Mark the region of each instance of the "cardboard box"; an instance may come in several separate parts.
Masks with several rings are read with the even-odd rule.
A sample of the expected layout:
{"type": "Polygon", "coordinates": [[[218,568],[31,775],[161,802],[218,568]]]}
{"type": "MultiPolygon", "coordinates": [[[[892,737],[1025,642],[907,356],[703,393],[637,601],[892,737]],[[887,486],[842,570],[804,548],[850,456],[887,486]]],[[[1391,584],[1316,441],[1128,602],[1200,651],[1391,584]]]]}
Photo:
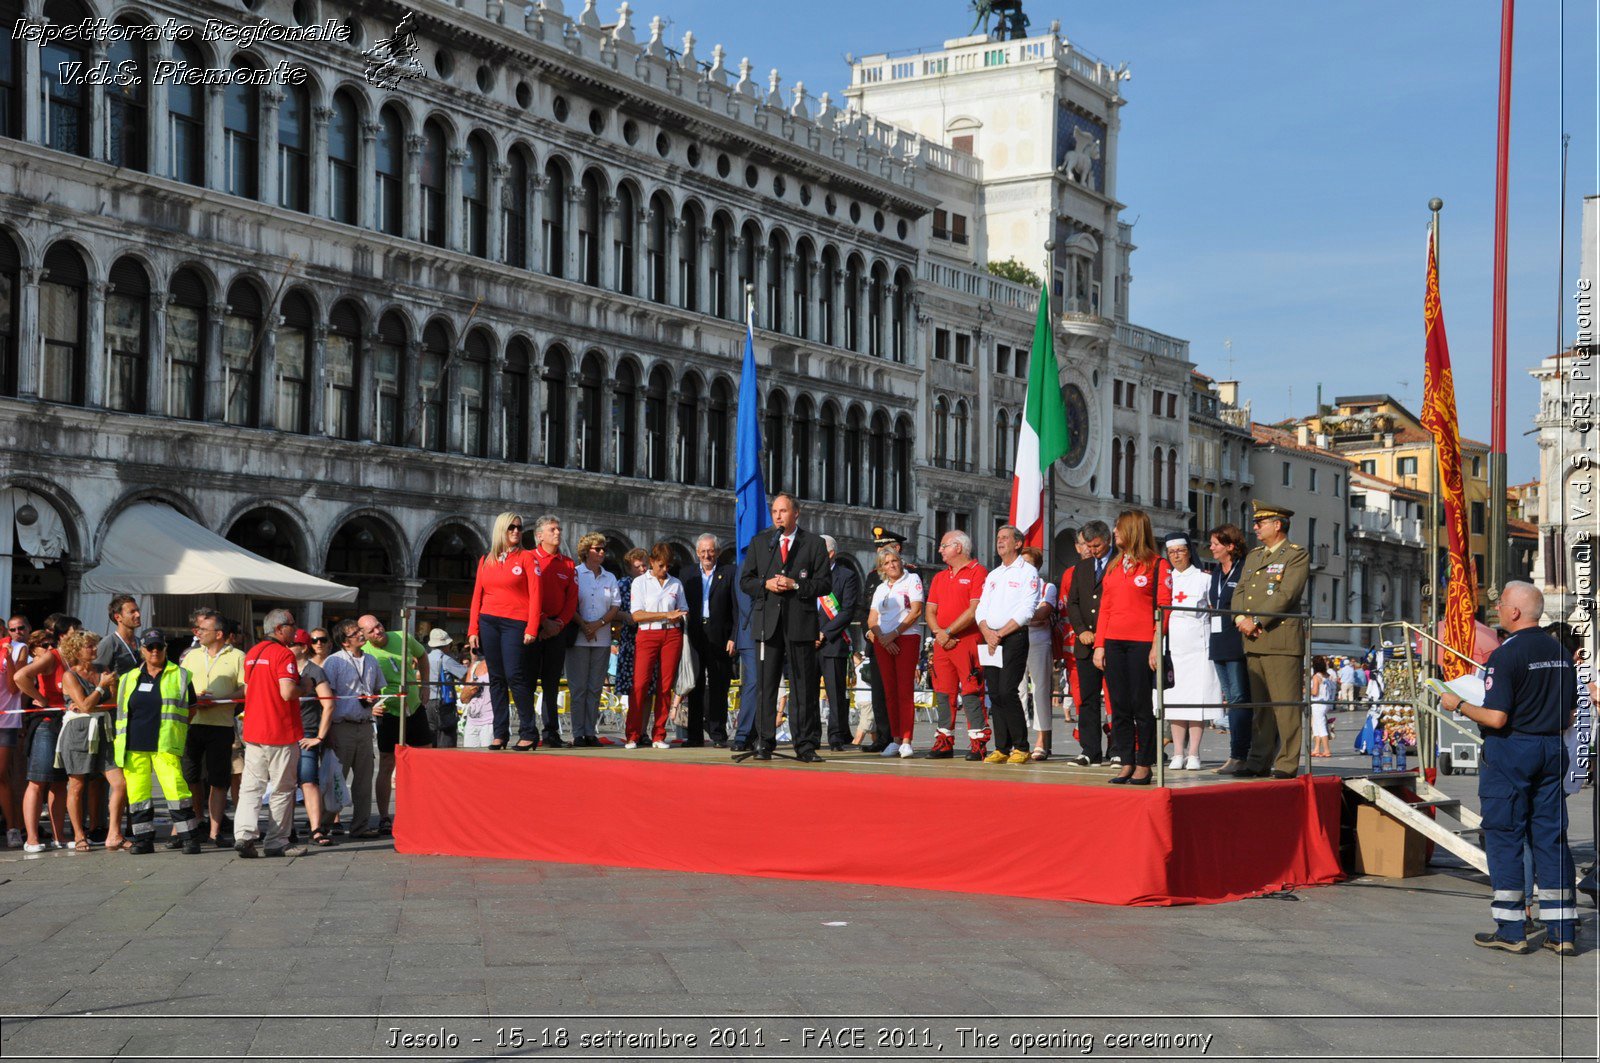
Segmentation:
{"type": "Polygon", "coordinates": [[[1425,873],[1426,839],[1374,805],[1363,803],[1357,807],[1356,824],[1355,868],[1357,874],[1391,878],[1415,877],[1425,873]]]}

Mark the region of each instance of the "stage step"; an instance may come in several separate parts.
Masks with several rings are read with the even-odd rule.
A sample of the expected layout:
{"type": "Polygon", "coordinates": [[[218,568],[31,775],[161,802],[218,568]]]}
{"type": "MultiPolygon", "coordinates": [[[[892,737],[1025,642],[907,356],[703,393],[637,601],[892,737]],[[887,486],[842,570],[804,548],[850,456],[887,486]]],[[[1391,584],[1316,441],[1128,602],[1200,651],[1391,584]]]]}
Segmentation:
{"type": "Polygon", "coordinates": [[[1485,874],[1489,871],[1484,850],[1463,836],[1482,833],[1482,817],[1426,782],[1419,774],[1386,773],[1382,775],[1349,778],[1345,780],[1346,787],[1391,815],[1405,825],[1485,874]],[[1453,818],[1461,824],[1461,829],[1449,829],[1424,811],[1430,808],[1453,818]],[[1408,788],[1418,796],[1414,799],[1406,798],[1392,791],[1400,787],[1408,788]]]}

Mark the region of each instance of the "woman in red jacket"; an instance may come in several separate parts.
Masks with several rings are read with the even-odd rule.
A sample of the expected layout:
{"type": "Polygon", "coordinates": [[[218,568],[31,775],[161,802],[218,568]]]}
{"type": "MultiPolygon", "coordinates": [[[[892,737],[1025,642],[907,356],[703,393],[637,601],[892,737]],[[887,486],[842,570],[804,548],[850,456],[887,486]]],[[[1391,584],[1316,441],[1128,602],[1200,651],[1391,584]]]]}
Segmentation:
{"type": "Polygon", "coordinates": [[[537,749],[539,734],[528,649],[538,636],[542,614],[539,576],[530,551],[522,548],[523,521],[519,515],[505,511],[495,519],[489,553],[479,561],[472,598],[468,640],[471,648],[482,652],[488,667],[492,717],[491,749],[505,749],[509,740],[508,690],[518,709],[519,741],[513,748],[521,752],[537,749]]]}
{"type": "Polygon", "coordinates": [[[1099,620],[1095,633],[1094,664],[1103,671],[1113,711],[1110,753],[1122,762],[1122,773],[1110,781],[1117,784],[1149,785],[1158,750],[1153,702],[1154,684],[1160,664],[1155,647],[1156,604],[1171,605],[1170,569],[1158,555],[1149,516],[1141,510],[1126,510],[1119,514],[1113,533],[1117,551],[1104,574],[1099,620]]]}

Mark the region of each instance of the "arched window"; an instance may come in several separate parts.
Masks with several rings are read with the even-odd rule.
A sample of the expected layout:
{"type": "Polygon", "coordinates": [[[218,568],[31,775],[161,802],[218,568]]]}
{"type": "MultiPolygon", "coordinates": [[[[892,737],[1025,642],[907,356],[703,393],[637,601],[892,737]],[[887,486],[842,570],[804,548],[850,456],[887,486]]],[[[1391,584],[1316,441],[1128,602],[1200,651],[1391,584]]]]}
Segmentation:
{"type": "Polygon", "coordinates": [[[583,175],[581,186],[582,196],[579,204],[578,233],[579,270],[582,282],[591,286],[600,286],[600,227],[603,193],[600,178],[593,169],[583,175]]]}
{"type": "Polygon", "coordinates": [[[712,316],[724,318],[729,316],[730,301],[728,290],[727,266],[731,240],[731,221],[726,214],[719,212],[713,216],[710,252],[709,279],[711,300],[707,310],[712,316]]]}
{"type": "Polygon", "coordinates": [[[603,358],[597,352],[590,352],[582,360],[578,384],[577,423],[573,434],[578,447],[575,466],[586,471],[599,473],[602,469],[602,409],[604,370],[603,358]]]}
{"type": "Polygon", "coordinates": [[[699,482],[698,458],[700,453],[698,445],[701,429],[699,421],[700,384],[698,376],[690,372],[680,381],[677,398],[676,437],[676,478],[679,483],[693,485],[699,482]]]}
{"type": "Polygon", "coordinates": [[[997,477],[1006,478],[1010,472],[1008,458],[1008,452],[1010,440],[1010,428],[1009,419],[1006,411],[1002,409],[998,414],[995,430],[994,441],[994,472],[997,477]]]}
{"type": "MultiPolygon", "coordinates": [[[[89,112],[90,89],[86,82],[69,77],[71,70],[87,67],[90,56],[89,46],[83,40],[62,38],[43,44],[40,49],[41,92],[44,100],[43,119],[43,143],[54,150],[85,156],[91,155],[89,112]]],[[[84,21],[88,13],[74,0],[50,0],[44,7],[45,20],[50,24],[76,26],[84,21]]]]}
{"type": "Polygon", "coordinates": [[[445,450],[447,427],[446,423],[444,371],[451,346],[449,331],[443,322],[436,320],[428,324],[423,331],[417,366],[417,397],[418,409],[415,444],[424,449],[441,452],[445,450]]]}
{"type": "Polygon", "coordinates": [[[205,184],[206,128],[205,102],[207,90],[197,78],[191,79],[189,75],[204,69],[205,63],[199,48],[191,42],[181,41],[173,45],[173,55],[180,68],[167,86],[168,175],[175,180],[198,186],[205,184]]]}
{"type": "Polygon", "coordinates": [[[623,183],[618,186],[616,198],[616,213],[613,223],[613,274],[617,291],[627,295],[636,295],[635,257],[637,217],[638,209],[636,196],[631,185],[623,183]]]}
{"type": "MultiPolygon", "coordinates": [[[[149,81],[146,47],[144,40],[113,40],[107,47],[107,58],[111,69],[119,74],[130,72],[135,76],[127,78],[119,77],[106,86],[107,122],[107,159],[112,165],[142,172],[149,171],[148,149],[149,130],[146,87],[149,81]]],[[[119,25],[135,27],[141,24],[124,19],[119,25]]]]}
{"type": "Polygon", "coordinates": [[[488,253],[488,223],[489,219],[488,180],[490,150],[483,134],[475,133],[469,136],[461,177],[461,189],[464,224],[465,251],[473,256],[486,257],[488,253]]]}
{"type": "Polygon", "coordinates": [[[210,299],[206,284],[194,270],[181,269],[170,278],[164,345],[167,367],[163,401],[165,413],[172,417],[199,421],[204,415],[203,398],[204,368],[214,353],[208,349],[210,299]]]}
{"type": "MultiPolygon", "coordinates": [[[[19,365],[18,318],[17,309],[19,305],[21,257],[15,242],[5,231],[0,230],[0,396],[15,397],[18,389],[19,365]]],[[[1,46],[9,49],[14,47],[8,39],[0,39],[1,46]]],[[[7,32],[8,27],[0,27],[0,38],[7,32]]]]}
{"type": "Polygon", "coordinates": [[[373,355],[375,401],[373,435],[375,443],[395,445],[400,442],[404,422],[400,402],[401,369],[405,362],[408,340],[408,330],[402,317],[397,312],[390,312],[381,319],[373,355]]]}
{"type": "Polygon", "coordinates": [[[647,454],[647,474],[650,479],[664,481],[668,478],[669,462],[668,404],[671,387],[670,374],[664,366],[657,365],[650,373],[645,402],[645,423],[647,454]]]}
{"type": "Polygon", "coordinates": [[[259,198],[259,89],[252,81],[255,67],[241,56],[235,59],[233,68],[237,75],[234,82],[224,87],[224,161],[225,192],[252,200],[259,198]]]}
{"type": "Polygon", "coordinates": [[[1112,459],[1110,483],[1112,498],[1119,499],[1123,498],[1122,487],[1123,480],[1122,475],[1123,451],[1121,439],[1112,439],[1112,459]]]}
{"type": "Polygon", "coordinates": [[[659,303],[665,303],[667,298],[668,266],[668,229],[673,217],[669,200],[663,192],[657,192],[651,197],[647,220],[646,251],[649,274],[647,281],[649,299],[659,303]]]}
{"type": "Polygon", "coordinates": [[[612,429],[617,475],[631,477],[637,475],[637,453],[638,441],[636,412],[639,382],[636,368],[629,359],[621,359],[618,364],[612,391],[612,429]]]}
{"type": "Polygon", "coordinates": [[[421,190],[421,241],[435,246],[446,247],[448,239],[448,227],[446,189],[446,133],[438,119],[429,119],[424,125],[420,160],[419,182],[421,190]]]}
{"type": "Polygon", "coordinates": [[[315,321],[310,301],[302,293],[292,292],[284,297],[274,344],[276,385],[276,427],[289,432],[304,433],[308,430],[311,394],[307,383],[310,366],[311,336],[315,321]]]}
{"type": "Polygon", "coordinates": [[[943,395],[935,398],[933,417],[933,445],[932,462],[937,468],[950,468],[949,410],[949,406],[943,395]]]}
{"type": "Polygon", "coordinates": [[[819,420],[818,433],[818,450],[820,477],[819,494],[824,501],[836,502],[840,495],[840,478],[838,474],[839,440],[839,421],[837,409],[832,402],[823,404],[819,420]]]}
{"type": "Polygon", "coordinates": [[[19,139],[23,137],[22,88],[18,81],[23,75],[24,64],[22,56],[23,45],[14,38],[13,31],[17,19],[21,17],[23,5],[15,0],[6,0],[0,7],[0,137],[19,139]]]}
{"type": "Polygon", "coordinates": [[[1125,445],[1124,464],[1123,468],[1124,476],[1123,492],[1125,500],[1132,504],[1138,504],[1138,499],[1135,491],[1136,455],[1136,448],[1133,440],[1128,440],[1125,445]]]}
{"type": "Polygon", "coordinates": [[[405,136],[404,127],[397,111],[392,107],[384,107],[380,113],[379,128],[375,146],[375,220],[379,230],[390,235],[401,236],[404,231],[405,136]]]}
{"type": "Polygon", "coordinates": [[[125,257],[112,266],[105,304],[105,340],[110,362],[106,401],[108,407],[115,410],[141,413],[146,411],[145,385],[149,368],[147,364],[150,283],[144,269],[133,258],[125,257]]]}
{"type": "Polygon", "coordinates": [[[361,316],[353,304],[346,302],[335,306],[329,318],[328,332],[324,344],[324,381],[325,391],[323,432],[331,438],[354,441],[359,435],[358,388],[361,347],[361,316]]]}
{"type": "MultiPolygon", "coordinates": [[[[749,292],[757,300],[763,300],[766,294],[753,287],[757,277],[757,262],[765,253],[758,226],[752,221],[747,221],[740,231],[736,267],[737,282],[734,291],[734,307],[729,315],[737,319],[741,319],[746,307],[746,296],[749,292]]],[[[761,320],[765,318],[763,302],[754,303],[761,320]]],[[[762,320],[763,325],[770,328],[770,324],[762,320]]]]}
{"type": "Polygon", "coordinates": [[[547,350],[543,365],[543,403],[541,411],[541,450],[546,466],[559,468],[566,466],[567,444],[567,387],[568,357],[564,347],[554,346],[547,350]]]}
{"type": "Polygon", "coordinates": [[[279,105],[277,129],[278,143],[278,204],[287,209],[307,213],[310,208],[310,170],[309,93],[304,85],[283,84],[283,99],[279,105]]]}
{"type": "Polygon", "coordinates": [[[565,218],[567,181],[564,169],[560,163],[553,159],[546,164],[543,198],[541,206],[541,237],[544,261],[544,273],[554,277],[565,277],[566,233],[565,218]]]}
{"type": "Polygon", "coordinates": [[[810,310],[811,274],[816,253],[814,245],[809,239],[802,237],[796,244],[796,259],[792,289],[792,306],[791,317],[794,335],[803,338],[813,338],[810,310]]]}
{"type": "Polygon", "coordinates": [[[1169,448],[1167,458],[1167,496],[1169,504],[1176,509],[1179,505],[1177,493],[1177,483],[1178,453],[1175,449],[1169,448]]]}
{"type": "Polygon", "coordinates": [[[893,467],[894,472],[893,499],[893,506],[898,512],[907,513],[911,511],[911,456],[913,452],[912,426],[909,418],[903,415],[897,420],[894,444],[893,467]]]}
{"type": "Polygon", "coordinates": [[[964,472],[972,468],[971,459],[968,405],[964,399],[958,399],[955,405],[953,416],[953,468],[964,472]]]}
{"type": "Polygon", "coordinates": [[[488,334],[483,329],[475,329],[470,333],[454,371],[460,429],[461,452],[466,456],[481,457],[488,455],[488,376],[492,353],[492,345],[488,334]]]}
{"type": "Polygon", "coordinates": [[[227,294],[227,306],[222,323],[223,417],[225,423],[253,427],[259,424],[260,337],[263,325],[263,308],[261,296],[252,284],[242,280],[234,283],[227,294]]]}
{"type": "Polygon", "coordinates": [[[710,487],[724,490],[731,485],[728,467],[730,416],[732,408],[732,389],[727,380],[719,378],[712,384],[708,409],[707,441],[709,454],[710,487]]]}
{"type": "Polygon", "coordinates": [[[1151,460],[1151,497],[1152,505],[1158,508],[1162,506],[1162,493],[1164,474],[1164,451],[1158,446],[1153,450],[1151,460]]]}
{"type": "Polygon", "coordinates": [[[513,462],[526,462],[529,456],[528,415],[530,398],[529,379],[531,361],[530,348],[525,340],[515,339],[509,345],[502,372],[502,399],[501,412],[503,432],[504,458],[513,462]]]}
{"type": "Polygon", "coordinates": [[[863,500],[862,480],[863,440],[865,428],[863,411],[858,407],[852,407],[847,416],[845,432],[845,501],[851,505],[861,505],[863,500]]]}
{"type": "Polygon", "coordinates": [[[683,207],[677,243],[677,263],[679,283],[679,307],[692,311],[701,308],[699,274],[701,231],[703,224],[703,214],[695,204],[689,203],[683,207]]]}
{"type": "Polygon", "coordinates": [[[907,325],[912,313],[911,303],[913,287],[913,281],[909,272],[903,270],[896,273],[892,303],[892,333],[891,356],[895,362],[907,362],[909,355],[907,340],[907,325]]]}
{"type": "Polygon", "coordinates": [[[788,254],[788,243],[783,233],[775,230],[770,234],[766,249],[766,289],[765,293],[767,327],[776,332],[785,332],[785,294],[788,288],[786,264],[785,260],[788,254]]]}
{"type": "Polygon", "coordinates": [[[796,495],[801,498],[813,498],[812,470],[815,456],[813,444],[814,420],[814,410],[811,398],[803,394],[796,399],[791,430],[791,437],[789,482],[796,495]]]}
{"type": "Polygon", "coordinates": [[[839,345],[838,334],[836,327],[837,307],[835,294],[838,286],[839,270],[838,254],[834,248],[828,246],[822,254],[819,282],[820,341],[829,345],[839,345]]]}
{"type": "Polygon", "coordinates": [[[332,110],[328,125],[329,208],[331,219],[354,226],[360,222],[358,196],[360,130],[357,105],[347,89],[334,94],[332,110]]]}
{"type": "Polygon", "coordinates": [[[527,209],[530,192],[529,178],[530,168],[525,148],[517,147],[510,151],[505,185],[502,195],[502,243],[506,264],[525,270],[529,266],[528,252],[527,209]]]}
{"type": "Polygon", "coordinates": [[[787,470],[785,460],[785,445],[787,438],[787,396],[778,388],[768,390],[763,437],[767,455],[767,467],[765,471],[765,486],[769,495],[786,489],[785,474],[787,470]]]}
{"type": "Polygon", "coordinates": [[[880,411],[873,415],[871,423],[871,438],[868,452],[870,469],[870,494],[871,504],[874,508],[883,509],[888,505],[889,493],[889,475],[891,462],[890,427],[887,415],[880,411]]]}

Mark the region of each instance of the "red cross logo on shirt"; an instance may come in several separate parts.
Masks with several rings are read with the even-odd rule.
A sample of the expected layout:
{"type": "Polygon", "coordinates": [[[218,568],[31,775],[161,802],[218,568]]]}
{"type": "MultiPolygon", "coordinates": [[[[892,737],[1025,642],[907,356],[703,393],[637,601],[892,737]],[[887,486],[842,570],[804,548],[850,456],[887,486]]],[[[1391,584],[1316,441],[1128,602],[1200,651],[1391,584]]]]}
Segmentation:
{"type": "Polygon", "coordinates": [[[1174,594],[1174,600],[1180,604],[1186,601],[1188,597],[1187,593],[1180,590],[1174,594]]]}

